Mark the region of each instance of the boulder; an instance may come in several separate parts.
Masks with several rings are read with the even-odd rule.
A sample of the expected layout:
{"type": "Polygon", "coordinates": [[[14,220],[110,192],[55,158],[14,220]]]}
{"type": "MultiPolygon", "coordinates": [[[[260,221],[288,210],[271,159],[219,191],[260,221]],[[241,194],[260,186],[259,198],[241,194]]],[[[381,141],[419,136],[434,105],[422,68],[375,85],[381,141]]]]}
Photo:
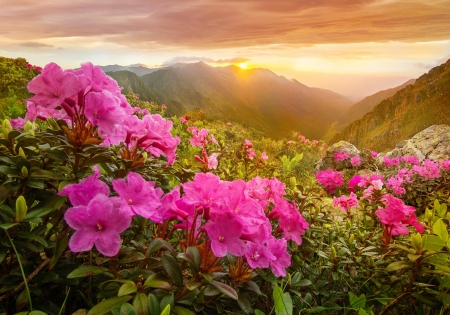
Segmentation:
{"type": "Polygon", "coordinates": [[[400,142],[393,151],[387,153],[386,156],[390,157],[395,157],[415,155],[421,162],[425,159],[437,160],[444,160],[450,158],[450,126],[446,125],[434,125],[414,135],[411,139],[400,142]]]}
{"type": "Polygon", "coordinates": [[[328,148],[324,156],[316,163],[315,167],[317,171],[329,169],[340,170],[351,167],[350,158],[351,158],[360,154],[360,151],[352,144],[348,142],[344,141],[339,141],[328,148]],[[334,155],[339,152],[343,152],[347,154],[349,158],[343,161],[337,161],[334,159],[334,155]]]}

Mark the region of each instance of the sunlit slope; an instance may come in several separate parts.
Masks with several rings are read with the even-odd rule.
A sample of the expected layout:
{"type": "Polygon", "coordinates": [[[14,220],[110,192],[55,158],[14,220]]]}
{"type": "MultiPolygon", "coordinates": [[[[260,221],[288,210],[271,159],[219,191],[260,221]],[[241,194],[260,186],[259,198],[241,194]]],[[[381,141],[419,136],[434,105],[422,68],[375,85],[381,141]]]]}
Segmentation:
{"type": "Polygon", "coordinates": [[[334,136],[331,142],[333,143],[342,140],[348,141],[360,148],[370,148],[379,151],[393,148],[399,142],[409,138],[418,132],[434,124],[450,124],[450,60],[445,63],[431,70],[417,79],[413,85],[409,85],[396,93],[391,97],[381,102],[370,112],[352,123],[339,133],[334,136]]]}
{"type": "Polygon", "coordinates": [[[350,107],[352,102],[341,95],[325,90],[308,87],[296,81],[291,81],[266,69],[243,69],[233,66],[215,68],[200,62],[193,64],[179,64],[150,73],[140,78],[155,92],[159,100],[167,105],[169,113],[181,115],[197,107],[202,110],[210,117],[237,121],[255,128],[274,138],[280,138],[285,136],[292,130],[298,131],[310,138],[319,139],[340,113],[350,107]]]}

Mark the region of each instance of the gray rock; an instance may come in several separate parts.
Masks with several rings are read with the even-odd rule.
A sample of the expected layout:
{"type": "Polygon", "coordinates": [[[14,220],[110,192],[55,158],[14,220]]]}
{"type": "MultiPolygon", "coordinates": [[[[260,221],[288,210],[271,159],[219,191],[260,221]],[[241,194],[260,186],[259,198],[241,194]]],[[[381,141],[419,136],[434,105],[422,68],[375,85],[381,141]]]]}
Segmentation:
{"type": "Polygon", "coordinates": [[[348,142],[344,141],[339,141],[328,148],[323,158],[317,162],[315,166],[316,170],[324,170],[329,169],[340,170],[351,167],[350,158],[360,154],[360,151],[352,144],[348,142]],[[336,152],[346,152],[349,156],[348,160],[343,161],[335,161],[334,156],[336,152]]]}
{"type": "Polygon", "coordinates": [[[446,125],[434,125],[418,133],[408,140],[400,142],[393,151],[387,153],[386,156],[390,157],[401,156],[408,156],[413,155],[417,156],[420,161],[427,159],[436,160],[436,161],[450,158],[450,126],[446,125]]]}

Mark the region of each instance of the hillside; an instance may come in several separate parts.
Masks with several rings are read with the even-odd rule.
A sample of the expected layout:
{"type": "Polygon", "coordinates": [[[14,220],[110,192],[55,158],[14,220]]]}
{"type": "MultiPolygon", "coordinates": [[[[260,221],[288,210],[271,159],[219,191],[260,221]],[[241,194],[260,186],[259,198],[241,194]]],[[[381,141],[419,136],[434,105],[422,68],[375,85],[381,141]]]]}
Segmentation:
{"type": "Polygon", "coordinates": [[[182,115],[197,107],[201,109],[210,117],[235,121],[251,126],[274,138],[282,138],[293,130],[299,131],[306,136],[313,139],[320,139],[337,115],[351,106],[352,102],[340,95],[330,91],[308,87],[296,81],[291,81],[266,69],[253,69],[245,70],[235,66],[219,67],[212,67],[202,62],[192,64],[177,64],[173,66],[158,70],[140,77],[157,96],[159,101],[167,105],[169,114],[182,115]]]}
{"type": "Polygon", "coordinates": [[[418,132],[434,124],[450,124],[450,60],[445,63],[432,69],[427,73],[418,78],[414,84],[407,86],[375,106],[373,110],[349,125],[343,130],[332,138],[331,143],[333,143],[343,140],[350,142],[359,148],[369,148],[379,151],[391,149],[399,142],[409,138],[418,132]]]}
{"type": "Polygon", "coordinates": [[[105,73],[110,76],[118,82],[119,86],[123,87],[122,93],[124,94],[133,93],[138,94],[141,100],[148,101],[153,101],[158,102],[158,99],[156,95],[139,77],[139,76],[132,72],[124,70],[120,71],[108,72],[105,73]]]}
{"type": "Polygon", "coordinates": [[[114,65],[100,66],[105,73],[108,72],[128,71],[132,72],[138,76],[142,76],[149,73],[156,71],[158,69],[148,68],[140,64],[134,64],[136,65],[122,66],[118,65],[114,65]]]}

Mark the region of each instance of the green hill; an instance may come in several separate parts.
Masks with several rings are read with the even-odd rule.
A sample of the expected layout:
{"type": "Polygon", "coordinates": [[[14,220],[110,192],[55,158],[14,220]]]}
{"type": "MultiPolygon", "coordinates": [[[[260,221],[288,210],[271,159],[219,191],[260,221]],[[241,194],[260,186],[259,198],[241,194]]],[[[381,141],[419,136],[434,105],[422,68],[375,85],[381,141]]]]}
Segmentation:
{"type": "Polygon", "coordinates": [[[434,124],[450,124],[450,60],[445,63],[432,69],[427,73],[418,78],[414,84],[407,86],[379,104],[371,111],[359,119],[350,124],[343,130],[332,138],[331,143],[333,143],[343,140],[350,142],[359,148],[369,148],[379,151],[391,149],[399,142],[409,138],[418,132],[434,124]]]}
{"type": "Polygon", "coordinates": [[[158,102],[158,98],[154,92],[134,73],[126,70],[110,72],[105,73],[110,76],[117,81],[119,86],[123,87],[122,93],[124,94],[133,93],[138,94],[140,99],[144,101],[151,101],[158,102]]]}

